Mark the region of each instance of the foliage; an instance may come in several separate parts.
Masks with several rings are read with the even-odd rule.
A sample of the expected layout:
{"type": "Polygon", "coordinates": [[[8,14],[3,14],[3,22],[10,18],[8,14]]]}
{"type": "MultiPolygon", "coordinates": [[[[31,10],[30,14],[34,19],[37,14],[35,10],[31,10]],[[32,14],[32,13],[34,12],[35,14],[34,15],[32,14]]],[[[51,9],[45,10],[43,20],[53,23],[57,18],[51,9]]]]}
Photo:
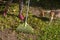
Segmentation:
{"type": "Polygon", "coordinates": [[[59,0],[38,0],[40,1],[36,0],[31,0],[31,1],[30,5],[34,6],[38,6],[43,8],[46,9],[59,9],[60,8],[59,4],[60,4],[59,0]]]}
{"type": "MultiPolygon", "coordinates": [[[[56,19],[58,20],[54,20],[49,26],[49,21],[44,21],[40,19],[42,18],[35,16],[32,15],[34,14],[29,12],[28,20],[28,24],[32,27],[34,28],[34,34],[31,35],[37,35],[37,40],[60,40],[60,20],[56,19]]],[[[14,4],[16,5],[11,5],[9,10],[6,16],[7,17],[3,17],[2,13],[0,16],[0,29],[10,28],[11,28],[16,31],[16,29],[18,26],[18,25],[22,24],[20,22],[22,21],[18,18],[18,14],[19,10],[18,12],[19,8],[18,10],[18,4],[14,4]],[[13,11],[14,9],[17,11],[13,11]],[[17,9],[15,9],[15,8],[16,8],[17,9]],[[3,27],[4,28],[2,28],[2,27],[3,27]]],[[[24,36],[21,34],[17,34],[17,35],[19,39],[20,40],[22,38],[28,40],[33,40],[33,36],[32,38],[26,37],[26,35],[24,36]]],[[[25,17],[25,10],[23,10],[23,13],[25,17]]],[[[25,8],[24,7],[24,9],[25,9],[25,8]]],[[[30,36],[30,35],[29,34],[29,36],[30,36]]]]}
{"type": "Polygon", "coordinates": [[[60,20],[57,20],[53,21],[49,26],[49,21],[47,21],[45,22],[40,19],[39,19],[35,17],[31,17],[31,14],[29,18],[31,21],[28,21],[30,25],[32,25],[33,28],[35,28],[35,32],[37,36],[38,34],[38,39],[36,40],[59,40],[60,38],[59,39],[60,35],[59,32],[60,34],[60,29],[59,31],[60,27],[59,23],[60,25],[60,20]]]}
{"type": "MultiPolygon", "coordinates": [[[[60,7],[60,0],[31,0],[30,2],[30,6],[37,6],[41,7],[45,9],[59,9],[60,7]]],[[[19,3],[19,0],[13,0],[13,3],[19,3]]],[[[24,2],[25,5],[27,0],[22,1],[24,2]]],[[[7,1],[8,0],[6,0],[6,1],[7,1]]]]}

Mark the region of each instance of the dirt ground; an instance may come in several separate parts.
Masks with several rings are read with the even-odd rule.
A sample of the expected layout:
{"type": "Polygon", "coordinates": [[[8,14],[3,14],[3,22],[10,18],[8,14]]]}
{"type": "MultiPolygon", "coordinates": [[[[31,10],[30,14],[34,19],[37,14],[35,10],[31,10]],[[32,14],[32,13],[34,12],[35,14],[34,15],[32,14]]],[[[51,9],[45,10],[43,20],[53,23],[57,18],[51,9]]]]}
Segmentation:
{"type": "Polygon", "coordinates": [[[12,31],[9,29],[3,29],[5,30],[0,30],[0,40],[26,40],[27,38],[27,40],[33,39],[31,40],[36,40],[36,35],[29,34],[23,33],[18,33],[20,34],[16,33],[18,32],[12,31]],[[30,38],[31,39],[29,39],[29,38],[30,38]]]}

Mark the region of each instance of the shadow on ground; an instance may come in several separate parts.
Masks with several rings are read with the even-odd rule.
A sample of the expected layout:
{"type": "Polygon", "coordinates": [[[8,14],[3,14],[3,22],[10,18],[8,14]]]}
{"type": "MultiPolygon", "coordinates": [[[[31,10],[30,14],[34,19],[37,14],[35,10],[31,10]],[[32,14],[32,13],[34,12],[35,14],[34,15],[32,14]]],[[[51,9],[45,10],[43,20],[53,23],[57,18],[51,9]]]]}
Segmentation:
{"type": "Polygon", "coordinates": [[[45,17],[38,17],[34,15],[32,16],[42,20],[43,21],[49,21],[49,18],[45,17]]]}

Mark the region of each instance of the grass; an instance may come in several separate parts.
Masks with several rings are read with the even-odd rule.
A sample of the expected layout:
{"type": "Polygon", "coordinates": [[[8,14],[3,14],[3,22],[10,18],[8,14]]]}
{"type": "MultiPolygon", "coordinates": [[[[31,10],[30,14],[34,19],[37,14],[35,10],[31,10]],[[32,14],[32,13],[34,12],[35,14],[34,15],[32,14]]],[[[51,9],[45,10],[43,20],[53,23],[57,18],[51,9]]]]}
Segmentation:
{"type": "MultiPolygon", "coordinates": [[[[34,16],[32,13],[29,13],[28,20],[28,24],[32,27],[33,27],[35,32],[34,33],[34,34],[29,34],[29,35],[26,33],[20,34],[21,32],[17,34],[18,38],[18,40],[21,40],[21,38],[25,40],[35,40],[35,38],[32,37],[34,36],[35,34],[36,38],[36,40],[60,40],[60,20],[59,19],[55,20],[49,25],[49,21],[45,20],[47,21],[44,21],[45,19],[44,20],[39,17],[34,16]],[[29,37],[27,36],[31,36],[31,37],[29,37]],[[34,35],[32,36],[30,35],[34,35]],[[24,37],[24,35],[25,35],[25,36],[24,37]]],[[[18,4],[14,4],[16,5],[12,4],[9,8],[9,10],[6,16],[7,17],[3,17],[2,13],[0,16],[0,31],[3,27],[3,29],[7,28],[11,28],[15,30],[18,26],[18,25],[22,23],[20,23],[21,21],[18,17],[18,12],[19,8],[18,10],[18,4]],[[17,10],[15,12],[12,10],[17,10]]],[[[25,17],[25,11],[26,13],[25,9],[25,7],[23,11],[25,17]]],[[[2,7],[1,9],[3,9],[2,7]]]]}

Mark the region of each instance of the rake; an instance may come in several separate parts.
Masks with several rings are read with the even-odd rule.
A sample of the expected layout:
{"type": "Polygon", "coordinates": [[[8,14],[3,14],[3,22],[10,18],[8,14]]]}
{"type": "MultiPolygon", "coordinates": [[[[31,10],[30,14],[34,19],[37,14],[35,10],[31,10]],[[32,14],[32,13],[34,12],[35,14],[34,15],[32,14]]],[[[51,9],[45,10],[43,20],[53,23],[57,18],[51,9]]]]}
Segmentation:
{"type": "Polygon", "coordinates": [[[34,29],[27,23],[28,17],[29,8],[30,0],[27,1],[27,6],[26,17],[25,22],[19,25],[16,30],[19,32],[31,33],[34,33],[34,29]]]}

